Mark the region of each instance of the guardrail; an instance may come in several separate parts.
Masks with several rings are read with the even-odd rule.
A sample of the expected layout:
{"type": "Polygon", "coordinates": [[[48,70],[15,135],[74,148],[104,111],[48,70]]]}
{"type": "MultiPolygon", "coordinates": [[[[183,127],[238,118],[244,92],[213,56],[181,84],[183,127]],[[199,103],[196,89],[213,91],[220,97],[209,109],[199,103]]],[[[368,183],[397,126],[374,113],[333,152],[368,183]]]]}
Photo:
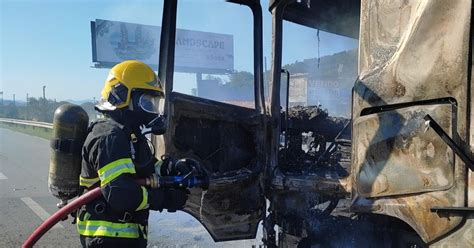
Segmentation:
{"type": "Polygon", "coordinates": [[[38,127],[48,129],[52,129],[53,127],[53,123],[41,122],[26,120],[14,119],[4,118],[0,118],[0,122],[13,124],[20,125],[30,126],[34,127],[38,127]]]}

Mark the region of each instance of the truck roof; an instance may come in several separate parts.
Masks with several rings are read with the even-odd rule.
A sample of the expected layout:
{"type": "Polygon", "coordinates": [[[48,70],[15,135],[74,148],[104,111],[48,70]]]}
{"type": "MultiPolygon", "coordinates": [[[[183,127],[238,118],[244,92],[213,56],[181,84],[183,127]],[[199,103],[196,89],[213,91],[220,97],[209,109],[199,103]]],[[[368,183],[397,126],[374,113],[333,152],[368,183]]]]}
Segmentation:
{"type": "MultiPolygon", "coordinates": [[[[359,34],[360,14],[360,6],[361,0],[311,0],[308,5],[307,0],[303,0],[300,2],[295,2],[287,5],[284,12],[283,18],[288,21],[311,27],[327,32],[358,39],[359,34]]],[[[286,0],[269,0],[269,10],[271,11],[281,2],[286,0]]]]}

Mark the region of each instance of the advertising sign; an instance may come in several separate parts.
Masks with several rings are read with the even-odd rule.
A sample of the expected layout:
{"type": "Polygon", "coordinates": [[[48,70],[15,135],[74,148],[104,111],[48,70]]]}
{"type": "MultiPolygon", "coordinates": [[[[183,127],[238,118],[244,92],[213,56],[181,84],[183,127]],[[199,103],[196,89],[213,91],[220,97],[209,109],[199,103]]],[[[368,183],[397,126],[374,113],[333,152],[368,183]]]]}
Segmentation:
{"type": "MultiPolygon", "coordinates": [[[[108,68],[124,60],[134,59],[142,61],[156,69],[159,59],[159,52],[161,27],[96,19],[95,23],[91,21],[92,44],[93,62],[96,63],[96,67],[103,67],[108,68]]],[[[233,36],[231,35],[178,29],[176,35],[175,60],[175,71],[192,72],[225,73],[233,70],[234,65],[233,46],[233,36]]]]}

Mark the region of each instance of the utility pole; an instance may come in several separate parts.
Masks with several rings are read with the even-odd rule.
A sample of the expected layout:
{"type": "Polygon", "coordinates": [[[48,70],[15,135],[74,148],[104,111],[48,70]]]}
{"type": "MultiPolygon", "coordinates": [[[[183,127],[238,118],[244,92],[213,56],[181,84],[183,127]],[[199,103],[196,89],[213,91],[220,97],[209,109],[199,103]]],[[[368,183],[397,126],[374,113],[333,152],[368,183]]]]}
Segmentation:
{"type": "Polygon", "coordinates": [[[42,115],[42,121],[47,121],[46,118],[47,100],[46,102],[45,91],[46,85],[43,85],[42,90],[43,88],[43,100],[41,106],[42,110],[43,108],[42,115]]]}
{"type": "Polygon", "coordinates": [[[202,92],[199,91],[202,90],[203,85],[202,74],[203,73],[199,72],[197,73],[196,74],[196,95],[194,96],[200,96],[202,97],[202,92]],[[200,94],[201,92],[201,95],[200,94]]]}
{"type": "Polygon", "coordinates": [[[25,118],[27,121],[28,117],[28,113],[29,101],[28,97],[29,99],[29,95],[30,94],[26,93],[26,106],[25,111],[26,109],[25,114],[25,118]]]}
{"type": "Polygon", "coordinates": [[[1,98],[1,104],[3,107],[3,92],[4,91],[0,92],[1,98]]]}
{"type": "Polygon", "coordinates": [[[13,94],[13,106],[15,106],[15,94],[13,94]]]}

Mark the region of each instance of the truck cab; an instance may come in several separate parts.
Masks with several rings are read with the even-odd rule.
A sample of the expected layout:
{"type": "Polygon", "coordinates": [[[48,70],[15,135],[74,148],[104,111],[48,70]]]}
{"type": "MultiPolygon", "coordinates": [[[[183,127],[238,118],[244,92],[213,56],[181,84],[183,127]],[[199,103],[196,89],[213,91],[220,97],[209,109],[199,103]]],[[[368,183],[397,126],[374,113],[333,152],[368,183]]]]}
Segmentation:
{"type": "MultiPolygon", "coordinates": [[[[209,190],[193,189],[184,211],[192,215],[204,225],[216,242],[221,241],[254,238],[261,220],[264,228],[264,242],[267,246],[306,247],[317,245],[324,247],[367,247],[372,246],[413,247],[457,245],[461,247],[472,247],[473,227],[473,178],[468,160],[461,158],[463,154],[470,158],[472,122],[471,117],[472,66],[471,1],[407,1],[359,0],[349,1],[271,0],[268,6],[272,16],[271,70],[264,69],[263,48],[262,8],[258,0],[247,1],[235,0],[221,3],[225,9],[249,12],[248,36],[253,53],[245,57],[254,65],[247,79],[252,83],[247,98],[231,101],[198,93],[193,95],[180,92],[174,65],[177,25],[180,14],[192,12],[178,1],[165,0],[160,48],[159,75],[165,86],[166,101],[163,107],[168,118],[168,133],[156,142],[163,144],[159,153],[182,157],[191,157],[201,162],[210,180],[209,190]],[[457,152],[446,140],[450,140],[461,149],[457,152]],[[441,131],[432,126],[436,123],[441,131]]],[[[215,76],[216,72],[196,73],[196,85],[224,81],[238,73],[234,70],[215,76]]]]}

